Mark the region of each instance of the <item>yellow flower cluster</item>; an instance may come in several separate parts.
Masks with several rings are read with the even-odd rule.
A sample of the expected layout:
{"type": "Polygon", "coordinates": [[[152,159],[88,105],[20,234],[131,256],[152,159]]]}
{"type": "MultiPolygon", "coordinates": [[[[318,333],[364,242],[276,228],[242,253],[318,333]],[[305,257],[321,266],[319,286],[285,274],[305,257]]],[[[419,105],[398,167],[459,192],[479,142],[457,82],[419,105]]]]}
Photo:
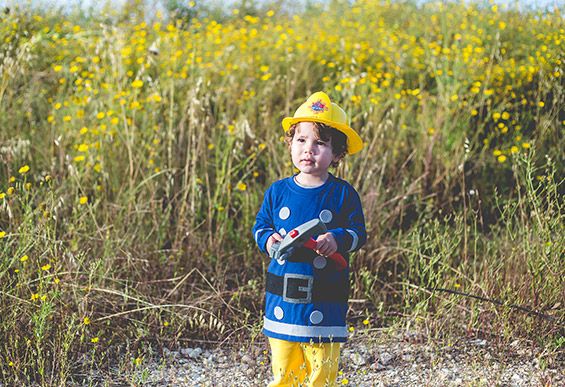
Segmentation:
{"type": "MultiPolygon", "coordinates": [[[[303,90],[326,89],[355,117],[385,106],[418,121],[430,118],[421,114],[428,109],[441,109],[469,123],[464,135],[471,137],[499,162],[504,163],[514,154],[525,152],[534,144],[533,121],[541,113],[556,108],[550,88],[541,91],[538,84],[559,85],[563,76],[562,50],[565,34],[559,14],[507,12],[501,7],[482,8],[475,4],[427,2],[419,7],[396,3],[358,0],[353,5],[337,2],[331,6],[315,5],[309,12],[293,15],[279,14],[272,10],[250,16],[239,10],[221,21],[198,16],[198,5],[189,6],[196,16],[189,20],[163,18],[158,12],[153,19],[124,18],[112,25],[79,25],[63,17],[51,19],[31,14],[26,33],[22,35],[23,24],[14,18],[0,25],[0,38],[6,44],[15,46],[26,36],[41,35],[41,58],[47,58],[42,69],[48,79],[43,90],[49,103],[43,124],[62,138],[62,152],[80,173],[84,182],[101,192],[111,170],[109,160],[116,160],[127,168],[127,176],[137,176],[138,170],[153,174],[170,167],[177,127],[186,127],[199,109],[216,120],[207,136],[214,137],[226,134],[240,138],[260,129],[254,127],[245,133],[236,112],[261,112],[261,116],[278,121],[284,110],[290,108],[303,90]],[[269,106],[269,102],[284,99],[286,106],[269,106]]],[[[398,125],[399,130],[420,126],[424,136],[437,137],[445,128],[432,122],[403,122],[398,125]]],[[[240,194],[248,193],[249,180],[231,182],[240,194]]],[[[216,142],[208,140],[203,146],[211,153],[218,149],[216,142]]],[[[22,177],[29,173],[29,165],[23,165],[18,171],[22,177]]],[[[0,195],[13,195],[16,188],[11,186],[0,195]]],[[[95,199],[82,197],[78,203],[85,204],[95,199]]],[[[255,148],[246,155],[255,156],[255,148]]]]}
{"type": "MultiPolygon", "coordinates": [[[[91,34],[89,39],[73,39],[85,29],[67,22],[52,27],[51,47],[58,52],[51,67],[60,84],[62,99],[53,100],[53,109],[48,119],[54,125],[72,128],[89,127],[86,139],[75,135],[79,148],[74,160],[100,172],[104,167],[95,154],[105,141],[115,141],[124,126],[136,126],[136,119],[160,108],[153,104],[164,103],[163,92],[175,82],[175,88],[182,88],[197,80],[204,80],[209,87],[230,92],[239,105],[255,98],[263,83],[281,83],[302,75],[293,73],[293,63],[310,62],[308,77],[321,77],[324,89],[332,89],[355,109],[366,110],[394,99],[400,109],[417,109],[427,100],[434,98],[477,117],[478,110],[489,111],[502,102],[510,102],[505,113],[510,114],[524,106],[544,109],[544,101],[535,98],[529,86],[544,74],[556,78],[561,77],[563,31],[555,14],[525,15],[504,11],[496,6],[483,10],[476,5],[426,3],[399,24],[390,14],[401,14],[403,5],[362,0],[352,6],[320,7],[315,18],[299,15],[279,17],[271,10],[260,16],[242,15],[238,12],[225,22],[196,17],[188,25],[181,21],[157,19],[151,24],[145,21],[136,24],[122,23],[114,29],[91,34]],[[451,26],[448,32],[442,25],[451,26]]],[[[485,145],[492,144],[494,139],[518,133],[518,118],[502,117],[500,122],[487,128],[485,145]]],[[[153,156],[147,168],[157,168],[153,156]]],[[[504,152],[511,154],[511,143],[504,152]]]]}

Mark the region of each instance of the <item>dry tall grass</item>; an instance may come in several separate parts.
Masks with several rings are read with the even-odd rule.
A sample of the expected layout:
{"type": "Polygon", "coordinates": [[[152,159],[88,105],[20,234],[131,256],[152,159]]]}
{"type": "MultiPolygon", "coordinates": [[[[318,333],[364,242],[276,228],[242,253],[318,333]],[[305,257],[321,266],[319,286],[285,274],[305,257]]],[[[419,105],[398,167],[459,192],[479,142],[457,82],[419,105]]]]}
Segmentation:
{"type": "Polygon", "coordinates": [[[521,13],[492,6],[429,3],[422,6],[358,0],[353,7],[338,0],[323,8],[313,6],[292,16],[277,8],[237,9],[225,16],[198,3],[167,17],[131,3],[124,9],[101,15],[61,14],[55,11],[12,8],[0,15],[0,354],[0,372],[4,383],[66,384],[82,373],[109,367],[111,349],[123,353],[122,370],[134,368],[161,345],[188,339],[214,341],[256,339],[260,329],[265,260],[254,245],[250,231],[264,191],[269,183],[293,172],[283,143],[280,122],[312,91],[325,90],[346,108],[366,142],[365,150],[343,163],[335,173],[351,181],[363,197],[370,241],[352,260],[352,303],[350,321],[422,329],[435,337],[455,337],[462,334],[491,335],[504,343],[519,336],[545,349],[543,362],[552,362],[563,348],[564,245],[563,214],[563,43],[565,39],[561,10],[521,13]],[[479,300],[458,293],[467,293],[502,303],[479,300]]]}

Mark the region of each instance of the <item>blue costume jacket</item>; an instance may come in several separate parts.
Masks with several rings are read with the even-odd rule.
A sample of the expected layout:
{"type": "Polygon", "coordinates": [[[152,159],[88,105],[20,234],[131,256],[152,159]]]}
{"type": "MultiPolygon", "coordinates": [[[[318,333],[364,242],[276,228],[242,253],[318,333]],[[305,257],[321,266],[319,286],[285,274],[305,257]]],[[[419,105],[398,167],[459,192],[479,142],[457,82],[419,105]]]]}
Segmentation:
{"type": "MultiPolygon", "coordinates": [[[[270,337],[296,342],[345,342],[348,334],[345,321],[349,288],[349,269],[337,271],[332,260],[319,256],[310,249],[296,249],[290,258],[284,261],[271,260],[267,273],[266,302],[263,332],[270,337]]],[[[295,183],[294,176],[274,182],[265,193],[262,206],[257,215],[253,231],[254,238],[262,252],[266,253],[266,242],[273,233],[277,232],[283,236],[294,228],[312,219],[320,218],[337,240],[338,250],[348,262],[348,252],[357,250],[367,241],[364,218],[359,195],[350,184],[330,174],[327,180],[323,185],[313,188],[305,188],[295,183]]]]}

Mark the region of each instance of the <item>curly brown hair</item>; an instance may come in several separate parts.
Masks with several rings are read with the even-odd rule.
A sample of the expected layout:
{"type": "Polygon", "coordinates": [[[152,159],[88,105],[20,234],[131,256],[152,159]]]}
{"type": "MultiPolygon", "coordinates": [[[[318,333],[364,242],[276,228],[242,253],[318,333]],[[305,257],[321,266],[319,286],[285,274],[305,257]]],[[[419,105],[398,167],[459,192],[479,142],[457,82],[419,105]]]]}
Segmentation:
{"type": "MultiPolygon", "coordinates": [[[[325,142],[330,142],[332,147],[332,153],[337,159],[331,163],[331,167],[338,167],[340,160],[344,158],[347,153],[347,138],[345,134],[334,128],[325,124],[317,122],[313,122],[315,129],[314,128],[315,133],[319,139],[325,142]]],[[[300,123],[296,123],[291,126],[285,134],[285,141],[290,149],[291,144],[296,131],[296,126],[300,123]]]]}

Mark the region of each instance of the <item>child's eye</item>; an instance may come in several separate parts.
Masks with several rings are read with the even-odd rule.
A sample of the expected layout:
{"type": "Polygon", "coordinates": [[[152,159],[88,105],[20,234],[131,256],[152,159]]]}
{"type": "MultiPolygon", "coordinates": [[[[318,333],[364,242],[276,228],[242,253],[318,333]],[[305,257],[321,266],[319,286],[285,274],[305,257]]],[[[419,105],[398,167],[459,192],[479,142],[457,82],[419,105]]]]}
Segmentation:
{"type": "Polygon", "coordinates": [[[299,138],[295,140],[298,142],[304,142],[306,141],[302,138],[299,138]]]}
{"type": "Polygon", "coordinates": [[[327,144],[325,142],[321,141],[317,141],[317,145],[321,146],[325,146],[327,144]]]}

